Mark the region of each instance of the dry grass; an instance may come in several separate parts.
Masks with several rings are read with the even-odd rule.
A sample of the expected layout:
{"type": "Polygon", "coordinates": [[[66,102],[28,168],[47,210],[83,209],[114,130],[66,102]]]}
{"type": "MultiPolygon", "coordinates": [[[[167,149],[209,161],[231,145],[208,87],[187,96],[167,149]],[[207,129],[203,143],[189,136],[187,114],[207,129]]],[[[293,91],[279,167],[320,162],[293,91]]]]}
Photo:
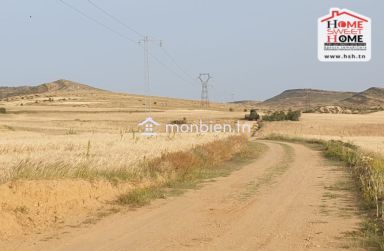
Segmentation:
{"type": "Polygon", "coordinates": [[[299,137],[320,139],[329,140],[333,139],[336,140],[348,141],[360,146],[364,149],[375,152],[384,153],[384,112],[375,112],[377,113],[365,114],[303,114],[300,122],[279,122],[265,123],[262,130],[262,136],[266,136],[272,133],[276,133],[293,137],[299,137]]]}
{"type": "Polygon", "coordinates": [[[0,181],[3,182],[13,179],[46,179],[69,178],[93,178],[97,176],[102,176],[114,179],[126,179],[130,177],[121,175],[123,173],[137,173],[141,171],[138,168],[141,162],[158,157],[166,153],[186,150],[195,146],[227,137],[228,135],[223,134],[219,135],[209,134],[203,135],[191,134],[160,135],[152,138],[143,137],[127,133],[123,135],[103,134],[46,135],[42,135],[38,137],[35,135],[15,135],[12,137],[3,138],[0,144],[0,181]]]}
{"type": "MultiPolygon", "coordinates": [[[[163,188],[195,181],[200,178],[219,170],[218,165],[224,161],[245,153],[248,146],[248,141],[246,137],[238,136],[231,136],[217,139],[205,139],[206,143],[181,151],[180,144],[176,151],[159,152],[160,156],[140,160],[136,165],[125,168],[115,169],[110,165],[105,167],[99,166],[95,168],[91,166],[71,166],[71,161],[56,163],[54,158],[49,166],[47,162],[23,163],[13,171],[12,181],[0,185],[0,195],[2,202],[0,209],[0,239],[21,235],[26,232],[37,231],[44,231],[51,226],[67,224],[76,225],[81,223],[87,217],[109,210],[114,210],[116,205],[110,202],[117,201],[121,204],[127,204],[137,206],[143,205],[155,198],[159,198],[164,196],[163,188]]],[[[87,143],[79,157],[86,162],[87,143]]],[[[147,144],[140,146],[154,145],[157,139],[144,139],[147,144]]],[[[108,159],[108,155],[103,155],[102,159],[108,159]]],[[[89,158],[98,158],[96,157],[89,154],[89,158]]],[[[122,146],[127,147],[128,143],[122,146]]],[[[35,150],[33,147],[28,150],[35,150]]]]}
{"type": "MultiPolygon", "coordinates": [[[[0,195],[2,202],[0,209],[0,238],[29,232],[33,229],[40,231],[53,224],[78,224],[89,214],[93,214],[98,210],[110,209],[111,203],[120,195],[135,190],[146,189],[156,184],[169,183],[178,172],[172,169],[184,170],[183,164],[193,164],[187,152],[193,148],[210,143],[219,145],[231,134],[162,134],[162,128],[158,128],[159,135],[151,138],[143,137],[138,132],[138,123],[147,118],[148,114],[144,112],[145,97],[134,95],[126,95],[102,92],[85,92],[79,91],[35,96],[15,97],[7,101],[0,101],[0,106],[7,108],[7,113],[0,116],[0,195]],[[167,170],[151,170],[149,166],[160,162],[163,169],[168,165],[167,170]]],[[[244,115],[239,112],[226,112],[228,108],[225,104],[211,104],[214,110],[206,111],[199,110],[199,102],[154,97],[152,117],[163,125],[170,121],[185,117],[192,123],[201,120],[205,122],[231,122],[244,115]]]]}
{"type": "MultiPolygon", "coordinates": [[[[214,167],[242,151],[243,139],[235,138],[228,134],[175,134],[169,135],[161,134],[155,138],[141,137],[137,132],[137,124],[149,116],[143,112],[146,97],[134,95],[125,95],[100,92],[90,93],[80,92],[51,94],[53,101],[47,102],[48,96],[41,96],[29,98],[14,98],[8,102],[0,102],[7,110],[7,114],[0,114],[0,184],[0,193],[3,205],[0,209],[0,236],[13,232],[23,233],[37,226],[44,227],[61,221],[66,222],[69,215],[82,217],[118,198],[124,203],[140,205],[147,203],[150,199],[163,196],[162,188],[186,184],[202,177],[207,177],[218,171],[214,167]]],[[[384,113],[360,115],[305,114],[300,122],[280,122],[266,123],[262,131],[265,135],[274,132],[295,136],[324,138],[328,137],[346,140],[355,140],[357,144],[364,142],[369,147],[384,147],[384,113]]],[[[163,124],[186,117],[189,123],[200,121],[218,123],[231,123],[244,116],[243,107],[232,105],[234,112],[229,112],[229,106],[222,104],[211,104],[214,110],[206,111],[199,110],[199,101],[178,100],[163,98],[153,98],[153,119],[163,124]]]]}
{"type": "Polygon", "coordinates": [[[117,201],[121,204],[127,204],[133,206],[141,206],[148,203],[153,199],[165,197],[165,188],[173,188],[183,186],[193,186],[202,180],[225,174],[229,170],[223,167],[223,162],[231,160],[237,157],[243,160],[247,158],[258,156],[264,149],[262,146],[256,145],[256,147],[249,147],[248,140],[245,136],[233,136],[225,139],[216,141],[195,147],[189,151],[182,151],[164,154],[160,157],[146,163],[142,168],[147,173],[146,177],[152,181],[150,186],[135,189],[127,193],[120,196],[117,201]]]}
{"type": "MultiPolygon", "coordinates": [[[[158,157],[167,152],[182,151],[201,144],[224,138],[230,135],[198,134],[161,134],[155,138],[140,137],[138,123],[144,120],[148,115],[143,111],[146,97],[135,95],[127,95],[96,91],[88,92],[79,91],[75,92],[49,93],[49,97],[42,94],[38,96],[14,97],[8,102],[3,101],[3,105],[7,107],[8,113],[0,115],[0,182],[18,178],[35,178],[54,179],[59,177],[64,178],[78,178],[103,176],[112,179],[130,179],[120,174],[128,170],[132,173],[138,172],[137,167],[140,162],[158,157]],[[21,101],[25,102],[23,106],[18,105],[21,101]],[[48,98],[54,101],[45,102],[48,98]]],[[[191,124],[200,121],[216,123],[220,122],[233,123],[236,117],[243,117],[241,112],[225,112],[225,104],[212,104],[212,108],[217,109],[208,111],[194,110],[186,110],[186,108],[198,108],[199,103],[195,101],[153,97],[152,101],[157,103],[151,116],[158,122],[164,125],[172,120],[186,117],[191,124]]],[[[157,131],[164,131],[163,125],[157,131]]]]}
{"type": "MultiPolygon", "coordinates": [[[[16,96],[6,99],[0,100],[0,105],[9,108],[9,112],[19,112],[21,103],[23,106],[23,111],[28,111],[32,112],[44,110],[51,111],[57,110],[61,111],[65,110],[84,109],[88,109],[93,110],[100,109],[112,111],[130,111],[135,112],[144,110],[146,103],[150,101],[153,109],[157,111],[180,109],[200,109],[200,100],[194,100],[180,99],[165,97],[158,97],[154,96],[149,99],[147,96],[131,94],[115,93],[97,90],[96,89],[72,88],[68,90],[60,90],[27,95],[16,96]]],[[[222,103],[211,102],[210,106],[214,110],[229,111],[229,106],[222,103]]],[[[243,110],[244,105],[238,104],[231,104],[232,109],[240,111],[243,110]]]]}
{"type": "Polygon", "coordinates": [[[383,223],[384,215],[384,156],[364,151],[359,147],[350,143],[332,140],[328,141],[316,139],[308,139],[296,137],[291,137],[275,134],[267,137],[267,139],[292,142],[307,143],[321,147],[321,149],[326,157],[332,160],[340,161],[348,167],[353,175],[362,197],[368,210],[368,215],[372,217],[366,222],[365,230],[365,241],[372,242],[382,250],[384,250],[384,221],[383,223]]]}

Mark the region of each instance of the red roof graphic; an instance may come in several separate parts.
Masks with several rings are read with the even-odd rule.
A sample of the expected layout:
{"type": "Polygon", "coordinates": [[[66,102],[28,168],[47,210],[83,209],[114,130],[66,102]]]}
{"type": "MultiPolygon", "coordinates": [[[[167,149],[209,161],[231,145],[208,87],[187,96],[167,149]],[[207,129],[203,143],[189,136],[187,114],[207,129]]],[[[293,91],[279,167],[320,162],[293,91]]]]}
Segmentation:
{"type": "Polygon", "coordinates": [[[332,13],[332,15],[320,21],[323,22],[324,22],[339,16],[344,15],[348,15],[355,18],[365,22],[367,22],[369,21],[356,15],[348,12],[346,11],[340,12],[337,10],[333,10],[332,13]]]}

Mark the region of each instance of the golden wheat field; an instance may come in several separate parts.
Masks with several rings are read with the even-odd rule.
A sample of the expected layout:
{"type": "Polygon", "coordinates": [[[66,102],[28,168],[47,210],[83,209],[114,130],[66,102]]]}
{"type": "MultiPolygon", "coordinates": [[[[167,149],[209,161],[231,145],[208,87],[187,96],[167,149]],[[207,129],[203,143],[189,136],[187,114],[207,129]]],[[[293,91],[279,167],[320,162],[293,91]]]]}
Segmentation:
{"type": "Polygon", "coordinates": [[[60,222],[78,224],[90,215],[95,215],[100,210],[113,210],[114,206],[110,206],[109,202],[115,200],[117,196],[138,187],[153,185],[167,178],[160,176],[150,181],[145,174],[140,174],[143,164],[170,153],[186,151],[194,147],[227,138],[232,134],[164,133],[164,127],[157,128],[158,135],[151,137],[142,136],[138,124],[151,115],[161,126],[174,120],[186,119],[190,124],[201,120],[208,123],[217,122],[233,122],[235,118],[243,116],[242,112],[226,112],[223,105],[211,105],[218,110],[198,110],[199,102],[156,98],[151,99],[156,103],[151,114],[146,113],[144,107],[145,97],[130,95],[121,95],[103,92],[82,94],[63,93],[46,96],[13,98],[0,104],[7,109],[7,113],[0,116],[0,193],[3,205],[0,209],[0,239],[19,235],[27,232],[44,230],[60,222]]]}
{"type": "Polygon", "coordinates": [[[360,146],[366,150],[380,153],[384,153],[384,112],[375,112],[377,113],[363,114],[302,114],[301,120],[298,122],[290,122],[286,121],[282,122],[278,122],[266,123],[262,130],[262,135],[266,135],[274,133],[291,136],[321,139],[333,139],[351,142],[360,146]]]}
{"type": "MultiPolygon", "coordinates": [[[[137,124],[146,118],[147,114],[143,113],[101,112],[80,111],[76,112],[54,112],[48,113],[44,111],[29,113],[3,115],[0,119],[0,133],[1,137],[0,144],[0,180],[5,181],[16,175],[14,171],[26,167],[31,170],[44,169],[60,166],[67,169],[77,168],[87,163],[92,169],[122,169],[133,168],[141,161],[157,157],[164,153],[184,150],[215,140],[223,138],[231,134],[207,134],[189,133],[185,134],[177,133],[167,134],[160,131],[165,128],[159,128],[160,132],[156,137],[146,137],[141,135],[137,124]]],[[[191,122],[196,122],[200,119],[207,121],[227,121],[231,120],[229,115],[223,112],[193,111],[182,110],[178,111],[157,112],[152,116],[161,123],[166,123],[173,119],[177,119],[185,117],[191,122]]]]}
{"type": "MultiPolygon", "coordinates": [[[[90,89],[90,91],[83,91],[55,92],[46,94],[15,97],[5,101],[0,105],[6,108],[8,112],[0,115],[0,180],[4,181],[15,175],[12,171],[23,166],[28,166],[33,169],[61,165],[69,168],[81,166],[86,162],[96,169],[115,169],[131,167],[142,160],[158,157],[163,153],[179,150],[183,150],[227,136],[226,134],[160,134],[155,138],[140,137],[138,123],[150,116],[163,125],[172,121],[184,119],[189,123],[196,123],[201,120],[207,123],[232,123],[243,118],[245,114],[243,110],[249,108],[241,105],[211,104],[211,110],[199,110],[199,102],[191,100],[181,100],[157,97],[148,98],[143,96],[113,93],[90,89]],[[148,102],[152,103],[153,109],[151,114],[146,113],[145,109],[148,102]]],[[[266,122],[257,136],[262,137],[273,133],[310,138],[338,139],[355,143],[370,151],[384,152],[384,111],[368,114],[303,114],[300,122],[266,122]]],[[[161,132],[165,129],[161,127],[157,129],[161,132]]]]}
{"type": "MultiPolygon", "coordinates": [[[[132,168],[142,160],[158,157],[163,153],[182,150],[228,136],[227,134],[169,134],[161,133],[155,138],[142,137],[139,132],[138,123],[144,120],[149,115],[142,110],[132,110],[138,102],[144,102],[145,97],[135,96],[128,96],[97,92],[92,95],[74,95],[73,93],[56,95],[53,102],[36,103],[36,101],[48,99],[45,97],[33,98],[27,102],[23,99],[16,99],[5,104],[9,113],[0,115],[0,180],[5,181],[16,175],[14,171],[26,165],[31,169],[45,168],[59,165],[73,168],[81,166],[86,162],[96,169],[107,169],[132,168]],[[25,102],[22,107],[19,102],[25,102]]],[[[379,152],[384,152],[384,111],[370,114],[303,114],[300,122],[266,122],[257,136],[262,137],[274,133],[292,136],[350,141],[370,151],[379,152]]],[[[235,112],[230,112],[222,105],[213,105],[219,110],[200,110],[190,109],[196,105],[193,101],[180,101],[172,107],[162,108],[158,107],[150,114],[158,123],[165,124],[173,120],[186,119],[188,123],[196,123],[201,120],[208,123],[232,123],[243,118],[245,113],[239,106],[235,112]],[[187,109],[189,104],[191,108],[187,109]]],[[[171,100],[163,98],[153,98],[160,103],[172,103],[171,100]]],[[[164,131],[161,126],[158,131],[164,131]]]]}
{"type": "Polygon", "coordinates": [[[65,135],[39,135],[27,133],[16,133],[8,135],[2,138],[0,148],[1,181],[6,181],[16,175],[15,170],[28,168],[30,171],[53,168],[57,169],[58,166],[64,169],[77,169],[86,163],[93,169],[134,169],[137,163],[143,160],[159,157],[163,153],[186,150],[195,146],[226,137],[226,134],[170,134],[172,135],[161,134],[155,137],[145,137],[138,134],[128,133],[114,134],[101,133],[89,134],[85,133],[80,135],[73,134],[65,135]]]}
{"type": "MultiPolygon", "coordinates": [[[[200,121],[206,123],[233,124],[244,118],[246,106],[230,104],[212,104],[209,110],[200,109],[198,101],[180,100],[152,97],[153,108],[151,113],[145,112],[146,97],[95,91],[86,92],[52,93],[36,96],[14,97],[6,101],[0,102],[0,107],[5,107],[7,112],[0,115],[0,195],[2,199],[0,210],[0,239],[11,239],[32,231],[44,232],[58,225],[79,224],[92,217],[119,209],[115,202],[119,196],[132,193],[136,189],[154,186],[172,181],[177,175],[177,166],[196,163],[196,156],[186,154],[194,147],[205,146],[204,152],[217,151],[210,154],[212,158],[225,159],[238,152],[244,144],[229,138],[232,133],[166,133],[163,126],[176,120],[194,124],[200,121]],[[156,128],[157,136],[149,137],[141,135],[142,128],[137,125],[149,116],[162,125],[156,128]],[[168,172],[152,174],[145,165],[162,158],[162,166],[166,163],[176,165],[168,172]]],[[[379,113],[346,115],[340,114],[302,114],[301,120],[296,122],[264,122],[262,128],[254,135],[259,138],[272,134],[281,134],[292,136],[352,141],[367,150],[383,152],[384,146],[384,112],[379,113]]]]}
{"type": "Polygon", "coordinates": [[[15,131],[3,133],[0,148],[0,156],[1,176],[0,193],[2,204],[0,208],[0,240],[4,239],[15,238],[26,233],[45,231],[53,226],[68,224],[79,225],[89,217],[97,217],[100,213],[107,214],[119,209],[112,202],[120,195],[141,187],[152,186],[167,180],[166,176],[160,176],[153,179],[149,179],[142,167],[153,159],[173,152],[188,151],[192,147],[227,138],[230,134],[167,134],[161,133],[155,137],[145,137],[137,133],[128,132],[114,133],[80,133],[73,131],[63,134],[48,134],[33,132],[21,132],[15,131]]]}
{"type": "Polygon", "coordinates": [[[23,169],[23,177],[30,176],[37,172],[41,176],[54,175],[45,173],[54,168],[57,176],[64,175],[65,170],[84,168],[85,164],[89,168],[97,170],[126,169],[134,169],[141,161],[155,158],[167,152],[181,151],[225,137],[230,134],[182,134],[176,133],[164,134],[164,125],[175,120],[184,120],[188,123],[196,123],[200,121],[207,123],[233,123],[238,118],[243,116],[243,105],[233,105],[230,113],[227,104],[211,103],[211,110],[201,110],[199,101],[167,98],[114,93],[100,90],[89,87],[83,87],[64,80],[54,84],[49,84],[50,88],[57,87],[56,85],[65,86],[67,89],[42,94],[17,96],[0,101],[0,107],[5,107],[8,113],[0,115],[0,181],[6,181],[16,176],[20,176],[23,169]],[[160,133],[155,137],[141,137],[139,124],[149,116],[153,117],[161,126],[155,130],[160,133]],[[150,101],[153,110],[149,114],[147,109],[150,101]]]}

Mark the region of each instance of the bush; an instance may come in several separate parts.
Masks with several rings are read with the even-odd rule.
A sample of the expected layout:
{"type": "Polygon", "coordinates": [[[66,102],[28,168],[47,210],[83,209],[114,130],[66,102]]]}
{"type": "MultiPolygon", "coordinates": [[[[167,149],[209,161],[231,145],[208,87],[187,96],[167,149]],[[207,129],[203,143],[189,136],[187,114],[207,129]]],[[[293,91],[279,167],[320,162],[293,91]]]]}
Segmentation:
{"type": "Polygon", "coordinates": [[[6,113],[6,109],[2,107],[0,107],[0,114],[5,114],[6,113]]]}
{"type": "Polygon", "coordinates": [[[286,115],[286,119],[288,120],[295,121],[299,121],[299,120],[301,116],[301,112],[299,111],[292,111],[290,109],[286,115]]]}
{"type": "Polygon", "coordinates": [[[251,109],[250,112],[250,114],[245,116],[245,120],[246,119],[250,121],[259,120],[260,116],[257,112],[257,110],[255,109],[251,109]]]}
{"type": "Polygon", "coordinates": [[[265,115],[261,118],[265,121],[282,121],[286,120],[295,121],[299,121],[299,120],[301,116],[301,112],[299,111],[293,111],[289,110],[286,114],[284,111],[276,111],[269,115],[265,115]]]}
{"type": "Polygon", "coordinates": [[[170,121],[170,124],[174,124],[178,125],[187,124],[187,118],[185,117],[184,116],[182,120],[174,120],[170,121]]]}

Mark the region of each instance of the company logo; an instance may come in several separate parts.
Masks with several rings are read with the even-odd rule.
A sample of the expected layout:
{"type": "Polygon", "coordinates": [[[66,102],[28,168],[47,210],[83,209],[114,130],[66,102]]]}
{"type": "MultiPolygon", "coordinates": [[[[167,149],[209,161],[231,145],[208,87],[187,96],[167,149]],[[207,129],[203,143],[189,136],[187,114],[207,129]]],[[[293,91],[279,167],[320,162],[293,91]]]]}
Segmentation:
{"type": "MultiPolygon", "coordinates": [[[[223,123],[225,124],[208,123],[204,123],[201,119],[198,123],[184,124],[165,124],[165,133],[169,134],[170,133],[196,133],[200,134],[209,133],[251,133],[252,129],[252,125],[249,123],[240,123],[240,121],[235,122],[231,124],[223,123]]],[[[160,126],[160,124],[156,122],[153,118],[149,117],[137,125],[143,128],[142,134],[144,136],[156,136],[157,134],[155,130],[156,127],[160,126]]]]}
{"type": "Polygon", "coordinates": [[[318,59],[323,62],[368,62],[371,58],[371,19],[349,10],[345,9],[332,8],[329,14],[318,19],[318,59]]]}
{"type": "Polygon", "coordinates": [[[138,124],[139,126],[144,127],[144,132],[143,130],[142,135],[147,136],[154,136],[158,134],[155,131],[155,126],[159,126],[160,124],[158,123],[150,117],[149,117],[145,119],[145,120],[138,124]]]}

